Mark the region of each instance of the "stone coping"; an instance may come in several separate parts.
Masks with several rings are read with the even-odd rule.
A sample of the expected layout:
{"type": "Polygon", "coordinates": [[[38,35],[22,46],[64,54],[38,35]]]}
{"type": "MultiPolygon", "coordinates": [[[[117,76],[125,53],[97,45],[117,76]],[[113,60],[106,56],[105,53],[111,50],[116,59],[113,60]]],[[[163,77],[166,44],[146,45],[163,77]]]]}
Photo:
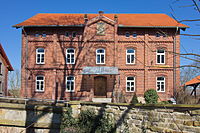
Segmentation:
{"type": "Polygon", "coordinates": [[[12,109],[25,110],[23,109],[30,110],[34,110],[52,112],[64,112],[68,109],[65,108],[68,107],[72,105],[80,105],[85,106],[83,105],[101,106],[99,107],[106,106],[124,106],[130,108],[155,108],[153,109],[160,108],[164,108],[176,109],[189,110],[200,109],[200,104],[191,105],[187,104],[137,104],[121,103],[96,103],[92,102],[74,101],[66,102],[62,103],[50,104],[46,104],[43,102],[22,102],[21,101],[19,102],[16,100],[9,103],[10,102],[1,101],[0,99],[0,108],[12,109]]]}

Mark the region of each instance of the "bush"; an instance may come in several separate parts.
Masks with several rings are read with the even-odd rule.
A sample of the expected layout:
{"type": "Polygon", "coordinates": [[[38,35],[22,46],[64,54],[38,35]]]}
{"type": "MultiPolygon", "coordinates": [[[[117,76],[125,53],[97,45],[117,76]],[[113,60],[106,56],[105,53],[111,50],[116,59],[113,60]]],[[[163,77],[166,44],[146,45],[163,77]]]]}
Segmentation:
{"type": "Polygon", "coordinates": [[[156,90],[152,89],[147,90],[144,94],[145,102],[148,104],[156,104],[158,100],[158,96],[159,97],[156,90]]]}
{"type": "Polygon", "coordinates": [[[85,110],[81,111],[77,119],[73,118],[71,114],[72,114],[70,109],[63,115],[63,119],[61,127],[61,133],[88,133],[92,132],[99,133],[108,133],[114,126],[113,121],[109,116],[108,114],[103,113],[100,115],[96,115],[94,111],[92,110],[85,110]]]}
{"type": "Polygon", "coordinates": [[[134,93],[134,94],[131,101],[132,104],[137,104],[138,103],[138,99],[136,93],[134,93]]]}

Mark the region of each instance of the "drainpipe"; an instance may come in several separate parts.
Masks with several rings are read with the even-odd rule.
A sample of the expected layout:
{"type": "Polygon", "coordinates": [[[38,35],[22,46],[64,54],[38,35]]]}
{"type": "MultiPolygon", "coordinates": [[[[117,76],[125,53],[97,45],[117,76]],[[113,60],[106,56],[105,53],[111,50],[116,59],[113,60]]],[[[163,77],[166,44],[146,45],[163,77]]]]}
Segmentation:
{"type": "Polygon", "coordinates": [[[174,56],[173,61],[173,87],[174,89],[173,96],[175,100],[176,92],[176,66],[177,68],[176,63],[176,38],[178,30],[179,30],[177,26],[176,28],[176,31],[174,36],[174,40],[173,45],[174,43],[173,48],[173,54],[174,54],[173,58],[174,56]]]}
{"type": "Polygon", "coordinates": [[[25,98],[27,98],[27,94],[28,84],[28,37],[26,32],[23,26],[22,28],[22,32],[23,30],[25,37],[25,42],[26,40],[25,44],[26,42],[25,49],[26,49],[25,54],[25,98]]]}

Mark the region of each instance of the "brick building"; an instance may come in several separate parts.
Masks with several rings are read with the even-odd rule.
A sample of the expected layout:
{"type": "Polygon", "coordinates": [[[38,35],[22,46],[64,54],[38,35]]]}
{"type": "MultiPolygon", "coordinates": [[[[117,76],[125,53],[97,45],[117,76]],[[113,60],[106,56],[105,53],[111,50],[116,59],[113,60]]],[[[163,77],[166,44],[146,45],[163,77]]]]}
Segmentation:
{"type": "Polygon", "coordinates": [[[173,53],[179,53],[180,49],[180,29],[185,30],[187,26],[178,22],[164,14],[105,14],[100,11],[99,14],[38,14],[13,27],[22,28],[22,62],[21,71],[22,75],[21,86],[21,96],[30,98],[80,100],[94,100],[98,98],[103,98],[116,101],[119,95],[125,97],[126,101],[129,101],[135,92],[138,96],[143,96],[144,92],[151,88],[156,89],[159,95],[162,100],[167,100],[173,96],[174,90],[179,84],[180,72],[179,68],[173,69],[173,67],[178,67],[180,63],[180,59],[179,55],[173,53]]]}
{"type": "Polygon", "coordinates": [[[0,96],[6,96],[10,95],[8,93],[7,85],[8,77],[8,73],[9,71],[13,71],[13,68],[9,61],[9,60],[1,44],[0,45],[0,96]]]}

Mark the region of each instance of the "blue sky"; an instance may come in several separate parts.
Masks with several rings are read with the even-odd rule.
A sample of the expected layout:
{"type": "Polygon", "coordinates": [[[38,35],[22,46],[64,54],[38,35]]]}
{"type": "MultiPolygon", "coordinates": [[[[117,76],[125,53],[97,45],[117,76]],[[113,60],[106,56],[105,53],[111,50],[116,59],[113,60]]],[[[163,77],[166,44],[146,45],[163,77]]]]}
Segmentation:
{"type": "MultiPolygon", "coordinates": [[[[92,0],[36,0],[32,1],[22,0],[1,0],[0,17],[0,42],[3,46],[11,63],[15,69],[20,69],[21,63],[21,30],[19,29],[12,28],[12,25],[19,23],[29,18],[38,13],[96,13],[100,10],[102,10],[106,13],[164,13],[170,16],[173,14],[178,20],[189,19],[195,19],[200,18],[200,14],[192,7],[187,6],[193,4],[187,0],[182,1],[178,0],[161,0],[98,0],[100,1],[92,0]],[[172,10],[170,7],[171,4],[172,10]]],[[[200,49],[199,44],[200,44],[200,40],[194,39],[193,37],[181,36],[181,53],[190,52],[200,53],[200,49]]],[[[183,22],[191,27],[184,32],[181,33],[188,34],[200,34],[200,24],[193,22],[183,22]]],[[[190,63],[188,60],[182,59],[180,64],[186,64],[190,63]]]]}

